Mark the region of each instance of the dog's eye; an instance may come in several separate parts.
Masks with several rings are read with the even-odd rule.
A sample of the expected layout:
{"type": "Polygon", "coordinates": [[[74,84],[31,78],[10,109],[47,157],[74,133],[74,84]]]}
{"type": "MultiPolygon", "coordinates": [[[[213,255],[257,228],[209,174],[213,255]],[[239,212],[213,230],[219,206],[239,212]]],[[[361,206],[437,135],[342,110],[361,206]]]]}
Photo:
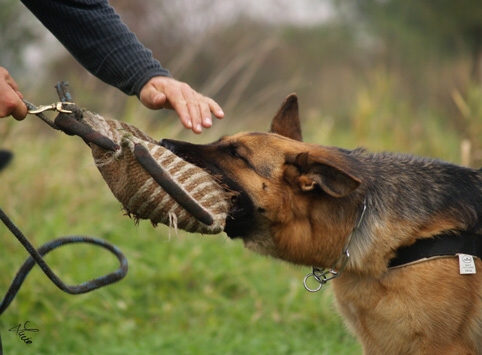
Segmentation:
{"type": "Polygon", "coordinates": [[[234,145],[230,145],[229,147],[229,151],[230,155],[234,158],[243,159],[243,158],[239,153],[236,146],[234,145]]]}
{"type": "Polygon", "coordinates": [[[232,158],[243,162],[249,166],[250,166],[250,163],[245,154],[243,154],[244,148],[240,145],[233,143],[226,147],[227,148],[227,152],[232,158]]]}

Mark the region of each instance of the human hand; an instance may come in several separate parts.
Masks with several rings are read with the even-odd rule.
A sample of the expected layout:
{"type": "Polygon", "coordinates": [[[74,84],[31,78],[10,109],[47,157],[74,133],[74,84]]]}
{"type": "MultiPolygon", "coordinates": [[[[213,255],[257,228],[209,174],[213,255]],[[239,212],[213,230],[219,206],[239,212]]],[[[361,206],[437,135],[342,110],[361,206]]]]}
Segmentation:
{"type": "Polygon", "coordinates": [[[208,128],[212,126],[212,114],[219,119],[224,118],[224,113],[221,108],[214,100],[199,93],[194,90],[187,84],[166,76],[158,76],[151,79],[145,84],[140,93],[140,101],[147,107],[151,109],[159,109],[163,108],[174,109],[180,118],[183,125],[188,129],[192,129],[194,133],[201,133],[203,127],[208,128]]]}
{"type": "Polygon", "coordinates": [[[6,117],[11,115],[18,120],[22,120],[26,117],[27,113],[27,108],[24,102],[22,101],[23,97],[21,93],[19,92],[17,84],[6,69],[0,66],[0,118],[6,117]]]}

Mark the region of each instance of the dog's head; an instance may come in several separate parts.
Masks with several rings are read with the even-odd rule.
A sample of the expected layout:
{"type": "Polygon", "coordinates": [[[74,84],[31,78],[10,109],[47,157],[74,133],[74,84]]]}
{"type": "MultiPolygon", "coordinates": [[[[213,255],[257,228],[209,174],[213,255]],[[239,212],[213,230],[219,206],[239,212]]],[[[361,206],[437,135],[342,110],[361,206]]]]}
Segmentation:
{"type": "Polygon", "coordinates": [[[204,145],[197,145],[185,142],[164,139],[160,144],[186,160],[201,167],[220,180],[229,189],[238,192],[226,224],[225,231],[230,238],[242,238],[247,247],[255,251],[299,264],[324,266],[319,263],[329,263],[339,255],[349,229],[353,227],[351,214],[356,214],[345,202],[360,185],[360,179],[356,177],[356,169],[349,159],[349,155],[337,148],[321,146],[302,142],[297,96],[293,94],[287,97],[271,124],[271,131],[267,133],[256,132],[242,133],[223,137],[217,141],[204,145]]]}

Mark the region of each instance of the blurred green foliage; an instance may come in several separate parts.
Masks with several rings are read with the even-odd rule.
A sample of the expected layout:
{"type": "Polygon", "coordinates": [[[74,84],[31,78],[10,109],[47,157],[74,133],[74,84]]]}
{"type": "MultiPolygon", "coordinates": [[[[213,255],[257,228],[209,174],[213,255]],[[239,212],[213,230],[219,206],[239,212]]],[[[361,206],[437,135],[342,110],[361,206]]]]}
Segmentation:
{"type": "Polygon", "coordinates": [[[30,45],[40,38],[40,33],[35,30],[39,27],[35,25],[31,17],[29,17],[27,12],[19,0],[0,0],[0,7],[2,11],[0,11],[0,60],[1,66],[8,68],[12,75],[21,75],[22,71],[27,63],[25,56],[25,49],[30,45]]]}

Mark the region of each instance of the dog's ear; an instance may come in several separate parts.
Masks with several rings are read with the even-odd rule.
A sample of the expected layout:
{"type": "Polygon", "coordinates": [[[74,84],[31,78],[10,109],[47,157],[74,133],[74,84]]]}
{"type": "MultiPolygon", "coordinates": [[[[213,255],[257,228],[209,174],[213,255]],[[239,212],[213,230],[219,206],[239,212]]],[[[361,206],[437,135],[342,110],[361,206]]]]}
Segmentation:
{"type": "Polygon", "coordinates": [[[302,137],[300,121],[299,116],[298,99],[296,94],[290,94],[285,100],[279,110],[275,116],[272,121],[271,128],[270,132],[275,133],[295,140],[302,141],[302,137]]]}
{"type": "Polygon", "coordinates": [[[358,178],[339,165],[322,157],[312,155],[306,152],[300,153],[290,159],[289,163],[296,166],[300,173],[297,177],[297,182],[302,191],[311,191],[319,188],[330,195],[337,198],[347,196],[360,186],[361,182],[358,178]]]}

